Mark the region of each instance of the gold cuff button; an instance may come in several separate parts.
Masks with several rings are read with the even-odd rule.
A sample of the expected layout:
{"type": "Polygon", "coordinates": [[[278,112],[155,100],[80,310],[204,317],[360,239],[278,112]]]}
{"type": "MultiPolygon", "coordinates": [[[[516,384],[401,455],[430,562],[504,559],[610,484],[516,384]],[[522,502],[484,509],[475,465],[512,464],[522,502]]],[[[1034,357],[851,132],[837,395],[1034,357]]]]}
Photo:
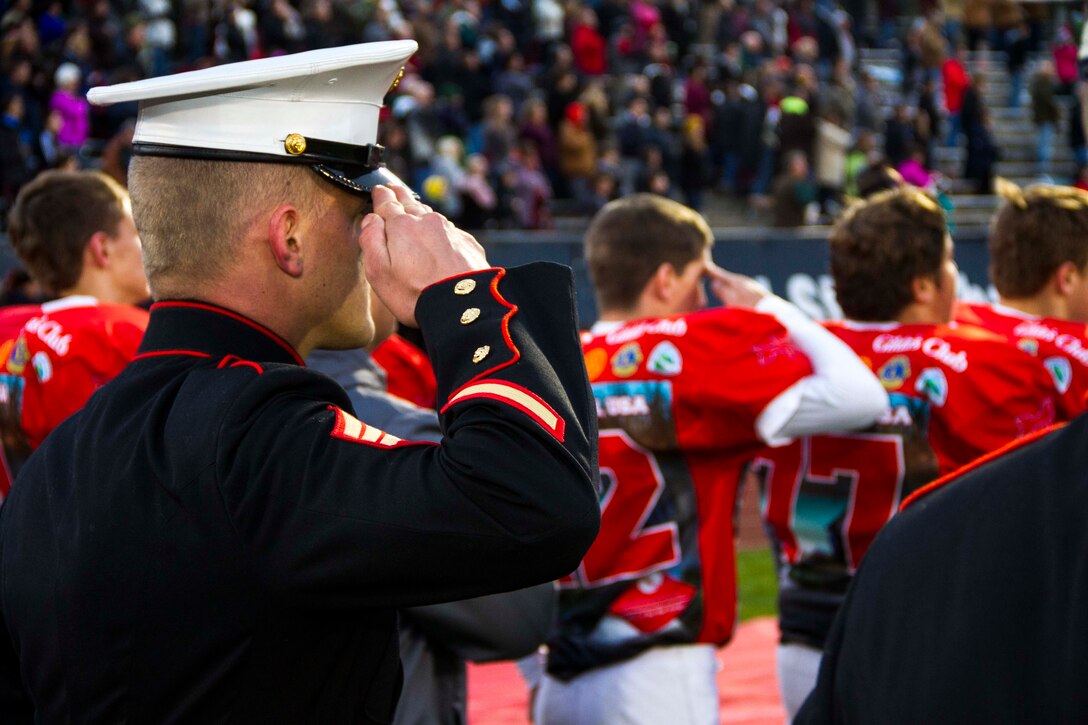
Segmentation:
{"type": "Polygon", "coordinates": [[[456,283],[454,290],[455,294],[460,295],[466,295],[472,292],[476,286],[476,281],[473,279],[464,279],[456,283]]]}
{"type": "Polygon", "coordinates": [[[461,325],[467,325],[478,319],[481,313],[481,309],[473,307],[474,308],[469,308],[464,311],[460,319],[461,325]]]}
{"type": "Polygon", "coordinates": [[[485,359],[489,354],[490,350],[490,346],[484,345],[479,347],[475,350],[473,355],[472,360],[474,364],[478,363],[485,359]]]}

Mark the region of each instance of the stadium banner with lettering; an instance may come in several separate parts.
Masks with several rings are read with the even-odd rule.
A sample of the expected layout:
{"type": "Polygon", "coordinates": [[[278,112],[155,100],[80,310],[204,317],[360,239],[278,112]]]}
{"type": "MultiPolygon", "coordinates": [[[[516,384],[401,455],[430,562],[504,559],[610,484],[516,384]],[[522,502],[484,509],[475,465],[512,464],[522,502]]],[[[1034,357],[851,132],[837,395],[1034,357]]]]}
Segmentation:
{"type": "MultiPolygon", "coordinates": [[[[721,267],[752,276],[817,319],[836,319],[841,317],[841,311],[835,302],[833,286],[829,273],[825,226],[783,231],[771,228],[715,229],[714,259],[721,267]]],[[[476,234],[485,247],[490,263],[499,266],[513,266],[540,260],[554,261],[569,265],[574,269],[579,323],[586,328],[596,319],[597,311],[582,255],[582,232],[554,230],[537,232],[513,231],[484,231],[476,234]]],[[[960,270],[958,296],[973,301],[996,300],[996,294],[989,284],[985,228],[960,229],[956,235],[955,257],[960,270]]],[[[0,275],[5,275],[17,262],[5,235],[0,234],[0,275]]]]}
{"type": "MultiPolygon", "coordinates": [[[[755,277],[777,294],[786,298],[815,319],[839,319],[843,314],[836,303],[829,267],[825,228],[810,228],[796,232],[771,229],[716,229],[713,257],[717,264],[727,269],[755,277]]],[[[597,312],[582,255],[581,233],[558,232],[492,232],[478,234],[487,251],[489,261],[498,266],[512,266],[538,260],[550,260],[570,265],[574,269],[580,326],[586,327],[596,319],[597,312]]],[[[971,301],[997,300],[989,281],[985,228],[975,230],[960,230],[955,237],[955,257],[960,271],[958,297],[971,301]]]]}

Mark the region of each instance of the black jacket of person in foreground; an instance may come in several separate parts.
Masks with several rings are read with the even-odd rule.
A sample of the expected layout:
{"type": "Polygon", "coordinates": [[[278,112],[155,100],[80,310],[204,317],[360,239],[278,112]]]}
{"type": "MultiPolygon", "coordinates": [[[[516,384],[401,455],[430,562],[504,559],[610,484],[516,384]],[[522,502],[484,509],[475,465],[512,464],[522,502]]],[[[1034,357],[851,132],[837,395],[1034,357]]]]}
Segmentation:
{"type": "Polygon", "coordinates": [[[866,555],[831,632],[815,691],[809,697],[794,723],[1071,723],[1088,721],[1088,425],[1088,415],[1082,415],[1064,428],[998,455],[957,476],[910,504],[883,529],[866,555]]]}
{"type": "Polygon", "coordinates": [[[305,368],[293,349],[267,330],[227,310],[192,302],[158,302],[136,360],[59,428],[28,461],[0,514],[0,721],[170,723],[391,723],[400,685],[395,608],[473,597],[557,579],[575,568],[598,530],[595,414],[574,323],[573,294],[569,269],[538,263],[506,271],[487,269],[425,289],[415,310],[437,374],[445,437],[441,444],[402,442],[353,418],[348,397],[330,378],[305,368]]]}

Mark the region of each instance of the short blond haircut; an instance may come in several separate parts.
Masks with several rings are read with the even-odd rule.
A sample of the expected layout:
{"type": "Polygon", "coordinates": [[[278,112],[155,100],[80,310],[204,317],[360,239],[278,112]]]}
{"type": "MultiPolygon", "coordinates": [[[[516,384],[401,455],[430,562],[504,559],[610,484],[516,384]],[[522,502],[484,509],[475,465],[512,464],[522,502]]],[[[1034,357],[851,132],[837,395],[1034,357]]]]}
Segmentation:
{"type": "Polygon", "coordinates": [[[137,156],[132,159],[128,177],[134,219],[141,236],[145,271],[155,298],[195,289],[202,284],[220,277],[228,270],[240,243],[260,217],[282,203],[291,203],[307,209],[317,203],[320,180],[310,168],[303,165],[205,160],[144,156],[137,156]]]}
{"type": "Polygon", "coordinates": [[[600,310],[631,310],[636,304],[643,289],[661,264],[668,263],[679,273],[713,244],[713,235],[707,223],[698,212],[668,198],[646,193],[640,193],[609,202],[594,217],[585,235],[584,255],[600,310]]]}
{"type": "Polygon", "coordinates": [[[9,217],[9,229],[12,246],[31,276],[51,294],[59,295],[75,286],[82,275],[84,250],[93,235],[102,232],[115,237],[127,212],[128,194],[116,181],[102,173],[93,171],[74,172],[51,170],[42,173],[20,190],[9,217]]]}

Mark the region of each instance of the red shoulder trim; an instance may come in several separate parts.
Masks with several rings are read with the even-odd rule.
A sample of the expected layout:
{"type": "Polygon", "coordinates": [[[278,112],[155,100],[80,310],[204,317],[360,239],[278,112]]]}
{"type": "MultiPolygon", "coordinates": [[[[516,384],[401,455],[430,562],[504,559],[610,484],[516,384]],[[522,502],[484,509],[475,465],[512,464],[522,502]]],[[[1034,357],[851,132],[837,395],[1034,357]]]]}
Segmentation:
{"type": "Polygon", "coordinates": [[[229,367],[251,367],[259,374],[263,374],[264,371],[262,366],[255,362],[243,359],[235,355],[231,354],[224,357],[217,366],[218,369],[229,367]]]}
{"type": "Polygon", "coordinates": [[[1066,422],[1060,422],[1035,431],[1012,441],[937,479],[915,491],[901,503],[899,510],[901,512],[918,500],[943,487],[973,470],[991,461],[1029,444],[1063,427],[1066,422]]]}
{"type": "Polygon", "coordinates": [[[246,325],[265,335],[288,352],[299,365],[305,366],[304,361],[290,344],[274,332],[242,315],[214,305],[183,301],[166,301],[154,303],[150,309],[170,307],[192,308],[217,313],[229,317],[246,325]]]}
{"type": "Polygon", "coordinates": [[[139,354],[133,357],[133,360],[137,360],[155,357],[177,355],[198,357],[201,358],[210,358],[211,356],[207,353],[197,351],[183,350],[163,350],[161,351],[152,351],[139,354]]]}

